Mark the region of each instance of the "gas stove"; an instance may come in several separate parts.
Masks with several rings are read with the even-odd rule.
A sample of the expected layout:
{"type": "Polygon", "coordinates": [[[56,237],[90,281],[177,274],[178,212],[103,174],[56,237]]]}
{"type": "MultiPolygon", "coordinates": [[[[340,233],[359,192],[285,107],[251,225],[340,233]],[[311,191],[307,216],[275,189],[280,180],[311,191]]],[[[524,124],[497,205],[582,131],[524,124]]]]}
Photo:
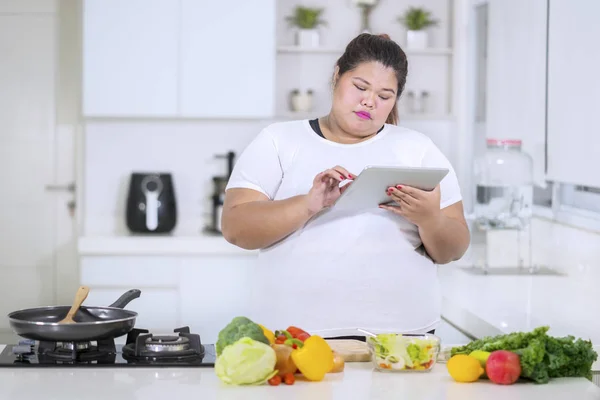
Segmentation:
{"type": "Polygon", "coordinates": [[[183,327],[174,330],[172,334],[152,334],[147,330],[134,328],[127,336],[126,344],[116,344],[114,338],[92,342],[50,342],[26,340],[22,340],[16,345],[7,345],[0,355],[0,367],[213,367],[216,359],[215,347],[211,344],[202,344],[199,335],[191,333],[189,327],[183,327]]]}

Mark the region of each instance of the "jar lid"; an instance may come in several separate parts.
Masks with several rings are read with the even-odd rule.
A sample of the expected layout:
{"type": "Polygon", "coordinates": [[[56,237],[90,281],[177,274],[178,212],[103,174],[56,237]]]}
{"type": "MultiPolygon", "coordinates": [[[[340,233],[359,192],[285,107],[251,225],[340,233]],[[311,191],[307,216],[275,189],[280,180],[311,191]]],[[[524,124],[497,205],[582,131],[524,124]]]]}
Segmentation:
{"type": "Polygon", "coordinates": [[[486,141],[488,145],[496,145],[503,146],[501,145],[508,146],[518,146],[522,145],[522,140],[518,139],[504,139],[488,138],[486,141]]]}

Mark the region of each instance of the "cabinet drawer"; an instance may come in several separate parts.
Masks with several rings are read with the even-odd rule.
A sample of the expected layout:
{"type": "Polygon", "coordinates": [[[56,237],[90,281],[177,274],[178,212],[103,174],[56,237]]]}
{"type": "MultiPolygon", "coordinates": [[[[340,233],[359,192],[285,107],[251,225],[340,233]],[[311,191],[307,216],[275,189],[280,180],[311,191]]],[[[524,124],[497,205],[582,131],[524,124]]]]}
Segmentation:
{"type": "MultiPolygon", "coordinates": [[[[151,331],[163,333],[172,332],[174,329],[179,327],[180,319],[179,295],[176,289],[141,289],[141,293],[140,297],[130,302],[125,308],[139,314],[136,320],[135,327],[141,329],[147,329],[151,331]]],[[[83,305],[104,306],[108,306],[120,297],[128,289],[116,288],[96,288],[92,285],[88,296],[83,305]]]]}
{"type": "Polygon", "coordinates": [[[179,283],[179,275],[180,259],[173,257],[125,257],[110,256],[106,257],[81,257],[81,284],[92,286],[102,286],[132,288],[162,288],[167,287],[176,288],[179,283]]]}

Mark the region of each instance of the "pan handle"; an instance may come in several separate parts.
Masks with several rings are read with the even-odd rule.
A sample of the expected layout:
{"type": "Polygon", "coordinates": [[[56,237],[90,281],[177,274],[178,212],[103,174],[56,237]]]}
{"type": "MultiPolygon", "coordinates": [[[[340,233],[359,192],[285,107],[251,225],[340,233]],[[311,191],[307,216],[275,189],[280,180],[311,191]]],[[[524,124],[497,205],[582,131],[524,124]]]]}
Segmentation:
{"type": "Polygon", "coordinates": [[[141,291],[138,289],[133,289],[128,291],[121,296],[113,303],[108,307],[114,307],[123,309],[126,305],[136,298],[140,297],[141,291]]]}

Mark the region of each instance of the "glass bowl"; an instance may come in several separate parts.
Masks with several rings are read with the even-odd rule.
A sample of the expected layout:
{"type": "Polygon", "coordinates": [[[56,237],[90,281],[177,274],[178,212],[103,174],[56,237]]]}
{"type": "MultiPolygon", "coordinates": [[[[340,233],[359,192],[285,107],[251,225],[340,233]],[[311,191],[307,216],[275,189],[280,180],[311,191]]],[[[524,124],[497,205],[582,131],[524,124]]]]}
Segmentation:
{"type": "Polygon", "coordinates": [[[371,356],[371,359],[375,369],[379,371],[390,372],[428,372],[435,366],[441,347],[441,341],[438,336],[430,334],[410,334],[387,333],[375,335],[377,337],[367,337],[367,342],[371,356]]]}

